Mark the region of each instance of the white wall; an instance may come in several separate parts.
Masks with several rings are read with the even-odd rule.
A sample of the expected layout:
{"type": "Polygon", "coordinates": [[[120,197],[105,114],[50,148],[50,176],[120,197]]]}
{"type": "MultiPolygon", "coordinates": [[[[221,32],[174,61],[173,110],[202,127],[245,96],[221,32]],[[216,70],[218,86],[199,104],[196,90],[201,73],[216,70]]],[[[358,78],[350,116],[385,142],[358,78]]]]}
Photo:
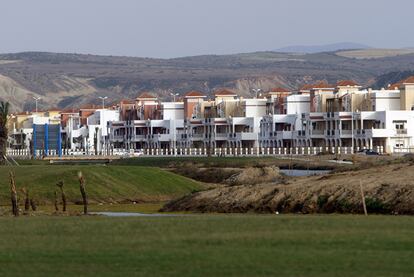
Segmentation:
{"type": "Polygon", "coordinates": [[[87,125],[98,125],[98,128],[102,130],[102,136],[104,136],[108,135],[107,128],[107,123],[110,121],[119,121],[120,119],[120,115],[118,110],[111,110],[102,109],[95,111],[95,113],[88,117],[87,120],[87,125]]]}
{"type": "Polygon", "coordinates": [[[395,111],[400,110],[400,95],[399,91],[373,91],[372,101],[375,106],[375,111],[395,111]]]}
{"type": "Polygon", "coordinates": [[[265,116],[266,114],[266,107],[267,99],[244,99],[243,101],[243,105],[245,109],[245,117],[258,117],[265,116]]]}
{"type": "Polygon", "coordinates": [[[162,105],[163,117],[164,120],[184,119],[184,103],[180,102],[164,102],[160,105],[162,105]]]}
{"type": "Polygon", "coordinates": [[[291,95],[287,97],[286,96],[287,114],[298,114],[299,116],[303,113],[309,113],[310,111],[310,96],[308,95],[291,95]]]}
{"type": "Polygon", "coordinates": [[[395,123],[392,121],[406,121],[405,127],[407,130],[407,136],[409,136],[413,137],[414,135],[414,111],[388,111],[386,112],[385,113],[385,119],[386,125],[385,123],[385,128],[395,130],[395,123]]]}

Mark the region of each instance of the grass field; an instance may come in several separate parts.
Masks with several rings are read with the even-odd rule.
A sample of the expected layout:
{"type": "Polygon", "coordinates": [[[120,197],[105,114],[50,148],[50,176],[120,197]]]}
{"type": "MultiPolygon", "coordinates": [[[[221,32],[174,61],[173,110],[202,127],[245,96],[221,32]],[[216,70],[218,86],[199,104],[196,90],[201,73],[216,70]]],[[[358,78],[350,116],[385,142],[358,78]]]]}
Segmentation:
{"type": "Polygon", "coordinates": [[[77,172],[82,171],[86,179],[87,192],[91,200],[97,202],[119,201],[127,199],[137,201],[165,201],[191,192],[201,188],[200,184],[192,180],[158,168],[150,167],[125,166],[83,165],[76,166],[62,165],[26,165],[28,166],[10,167],[0,167],[0,205],[9,204],[9,179],[8,175],[10,170],[14,171],[16,178],[17,188],[28,187],[35,200],[41,203],[46,202],[50,203],[54,198],[53,194],[57,187],[55,184],[60,180],[65,181],[65,188],[69,201],[75,202],[80,200],[79,184],[77,178],[77,172]]]}
{"type": "Polygon", "coordinates": [[[355,216],[237,215],[188,215],[190,216],[151,218],[108,218],[95,216],[83,217],[22,217],[16,218],[6,217],[0,218],[0,276],[159,276],[163,275],[192,276],[371,276],[412,276],[414,272],[414,217],[371,216],[367,217],[355,216]]]}

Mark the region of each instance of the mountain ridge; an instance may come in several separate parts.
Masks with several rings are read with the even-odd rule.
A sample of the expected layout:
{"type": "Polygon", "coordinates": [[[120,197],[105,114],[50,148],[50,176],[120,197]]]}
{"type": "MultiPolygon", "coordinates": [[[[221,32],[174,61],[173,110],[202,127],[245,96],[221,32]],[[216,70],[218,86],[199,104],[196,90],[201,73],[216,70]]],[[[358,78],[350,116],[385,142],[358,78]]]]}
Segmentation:
{"type": "MultiPolygon", "coordinates": [[[[69,53],[31,52],[0,54],[0,74],[3,80],[0,84],[0,99],[12,102],[12,110],[21,111],[32,110],[34,106],[33,96],[41,96],[39,107],[46,107],[70,108],[89,103],[100,104],[99,96],[109,96],[109,102],[116,102],[124,98],[135,99],[140,92],[149,91],[163,100],[170,100],[170,89],[182,95],[189,90],[199,90],[212,97],[214,90],[225,87],[233,90],[241,96],[252,96],[251,88],[261,88],[266,91],[273,87],[285,87],[293,90],[304,84],[324,80],[330,83],[334,83],[339,80],[352,79],[364,86],[374,85],[378,76],[392,72],[407,71],[414,70],[414,53],[399,55],[393,52],[391,56],[368,59],[357,59],[340,55],[335,52],[328,52],[307,54],[268,52],[245,53],[229,55],[207,55],[166,59],[80,54],[69,53]]],[[[357,55],[366,55],[362,52],[357,55]]],[[[382,84],[387,81],[382,79],[382,84]]]]}
{"type": "Polygon", "coordinates": [[[327,44],[315,45],[293,45],[280,48],[279,48],[275,50],[276,52],[295,53],[305,53],[310,54],[312,53],[331,52],[343,50],[347,50],[366,49],[373,48],[371,47],[363,44],[350,42],[342,42],[338,43],[327,44]]]}

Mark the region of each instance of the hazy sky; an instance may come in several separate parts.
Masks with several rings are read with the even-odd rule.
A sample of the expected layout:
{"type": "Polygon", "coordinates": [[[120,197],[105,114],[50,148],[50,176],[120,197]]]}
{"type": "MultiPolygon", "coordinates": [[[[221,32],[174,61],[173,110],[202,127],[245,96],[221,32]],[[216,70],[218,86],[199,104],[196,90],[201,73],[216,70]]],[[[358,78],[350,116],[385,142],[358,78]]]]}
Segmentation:
{"type": "Polygon", "coordinates": [[[0,53],[27,51],[44,51],[156,57],[173,57],[204,54],[221,54],[268,50],[290,45],[303,44],[308,45],[341,42],[355,42],[377,47],[403,47],[414,46],[413,15],[414,1],[410,0],[205,0],[12,0],[0,0],[0,53]]]}

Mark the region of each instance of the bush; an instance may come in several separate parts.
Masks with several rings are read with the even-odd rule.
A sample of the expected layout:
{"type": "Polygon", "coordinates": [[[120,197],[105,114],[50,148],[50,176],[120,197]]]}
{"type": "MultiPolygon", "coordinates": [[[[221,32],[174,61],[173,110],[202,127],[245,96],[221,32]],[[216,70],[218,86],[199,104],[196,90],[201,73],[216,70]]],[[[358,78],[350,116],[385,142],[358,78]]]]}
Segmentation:
{"type": "Polygon", "coordinates": [[[380,200],[379,199],[366,197],[365,200],[366,206],[368,213],[386,213],[390,212],[390,209],[387,204],[384,203],[380,200]]]}
{"type": "Polygon", "coordinates": [[[340,199],[342,200],[339,200],[337,205],[338,207],[338,211],[341,212],[349,213],[353,211],[354,206],[351,203],[344,199],[340,199]]]}
{"type": "Polygon", "coordinates": [[[328,201],[328,198],[330,198],[326,195],[319,195],[317,199],[317,205],[318,209],[322,210],[328,201]]]}

